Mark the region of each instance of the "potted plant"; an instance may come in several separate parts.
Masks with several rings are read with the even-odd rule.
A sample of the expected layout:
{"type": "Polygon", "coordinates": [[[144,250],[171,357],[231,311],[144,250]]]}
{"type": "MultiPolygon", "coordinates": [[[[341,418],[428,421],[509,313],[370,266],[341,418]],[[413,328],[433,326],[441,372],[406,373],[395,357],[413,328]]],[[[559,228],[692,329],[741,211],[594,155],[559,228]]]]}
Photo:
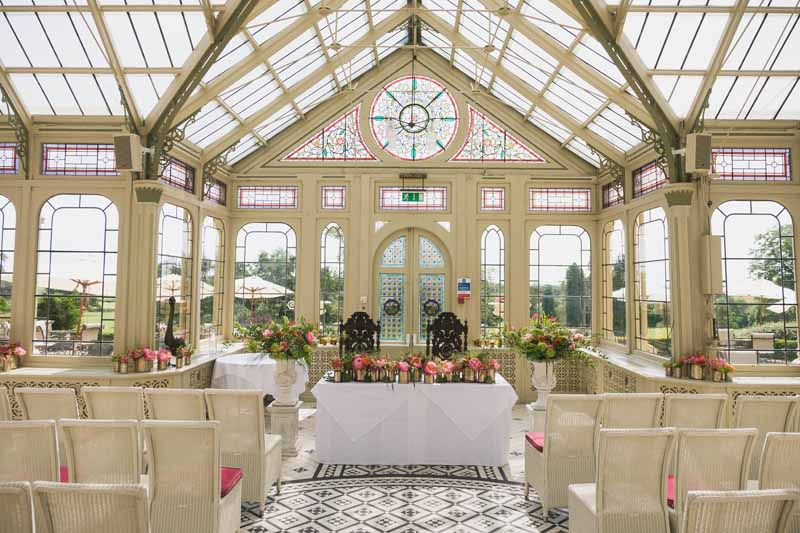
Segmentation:
{"type": "Polygon", "coordinates": [[[471,357],[467,362],[467,369],[465,369],[465,382],[471,382],[480,381],[479,376],[483,371],[483,365],[481,361],[478,357],[471,357]]]}
{"type": "Polygon", "coordinates": [[[400,384],[408,384],[409,382],[410,364],[406,361],[399,361],[397,364],[398,376],[398,380],[400,384]]]}
{"type": "Polygon", "coordinates": [[[368,357],[365,362],[365,355],[358,355],[354,357],[353,361],[354,381],[361,382],[365,381],[366,376],[368,357]]]}
{"type": "Polygon", "coordinates": [[[498,360],[492,357],[487,363],[486,376],[486,383],[496,383],[496,373],[500,368],[500,364],[498,360]]]}
{"type": "Polygon", "coordinates": [[[690,356],[688,360],[690,368],[690,372],[689,377],[694,380],[704,380],[704,370],[707,364],[707,360],[704,354],[699,353],[692,356],[690,356]]]}
{"type": "Polygon", "coordinates": [[[670,360],[663,361],[662,366],[665,370],[665,376],[668,377],[672,377],[673,375],[673,367],[674,363],[670,358],[670,360]]]}
{"type": "Polygon", "coordinates": [[[0,347],[0,359],[2,359],[2,371],[10,371],[18,368],[21,358],[25,356],[27,352],[22,346],[17,343],[12,343],[2,347],[0,347]]]}
{"type": "Polygon", "coordinates": [[[292,389],[297,377],[295,365],[299,363],[304,364],[309,369],[311,365],[312,349],[318,343],[315,326],[301,318],[299,322],[290,321],[285,316],[282,322],[271,321],[266,327],[261,326],[260,343],[262,351],[276,362],[275,382],[278,387],[277,395],[275,401],[277,405],[294,405],[297,399],[292,396],[292,389]]]}
{"type": "Polygon", "coordinates": [[[342,359],[338,357],[334,357],[331,363],[331,366],[333,370],[333,376],[334,382],[338,383],[342,381],[342,372],[344,367],[344,363],[342,359]]]}
{"type": "Polygon", "coordinates": [[[735,367],[731,363],[725,362],[720,369],[722,376],[723,381],[732,381],[732,375],[735,371],[735,367]]]}
{"type": "Polygon", "coordinates": [[[722,369],[726,362],[725,360],[718,358],[708,360],[709,376],[712,382],[721,382],[723,379],[722,369]]]}
{"type": "Polygon", "coordinates": [[[453,375],[455,367],[454,363],[450,361],[444,361],[440,366],[440,374],[443,381],[449,383],[453,381],[453,375]]]}
{"type": "Polygon", "coordinates": [[[157,367],[159,371],[167,370],[172,357],[172,353],[167,348],[159,349],[156,355],[157,363],[157,367]]]}
{"type": "Polygon", "coordinates": [[[438,367],[435,361],[430,360],[425,363],[423,371],[424,373],[424,382],[427,384],[434,384],[435,380],[438,373],[438,367]]]}
{"type": "Polygon", "coordinates": [[[411,367],[411,381],[416,383],[422,381],[422,373],[423,361],[421,356],[415,353],[409,357],[409,363],[411,367]]]}
{"type": "Polygon", "coordinates": [[[176,365],[179,369],[181,365],[182,366],[187,366],[191,364],[191,358],[195,350],[195,348],[191,345],[183,345],[177,349],[176,360],[176,365]]]}
{"type": "Polygon", "coordinates": [[[119,374],[129,374],[129,364],[130,360],[128,354],[124,354],[119,356],[119,374]]]}
{"type": "Polygon", "coordinates": [[[112,370],[115,374],[120,372],[120,364],[121,356],[118,354],[113,354],[111,357],[112,366],[112,370]]]}

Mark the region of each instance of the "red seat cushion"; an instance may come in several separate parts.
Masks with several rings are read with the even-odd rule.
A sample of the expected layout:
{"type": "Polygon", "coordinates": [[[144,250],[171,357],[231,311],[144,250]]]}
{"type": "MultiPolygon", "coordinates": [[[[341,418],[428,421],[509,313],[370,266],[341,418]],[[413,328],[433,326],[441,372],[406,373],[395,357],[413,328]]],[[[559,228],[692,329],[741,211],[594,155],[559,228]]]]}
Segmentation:
{"type": "Polygon", "coordinates": [[[526,435],[526,440],[537,450],[543,453],[544,443],[544,432],[527,432],[526,435]]]}
{"type": "Polygon", "coordinates": [[[243,477],[242,470],[238,468],[221,467],[221,497],[225,497],[236,485],[243,477]]]}
{"type": "Polygon", "coordinates": [[[69,473],[68,466],[65,465],[61,465],[59,469],[59,478],[60,482],[65,483],[69,482],[69,473]]]}
{"type": "Polygon", "coordinates": [[[675,508],[675,479],[674,475],[668,475],[667,482],[667,503],[670,508],[675,508]]]}

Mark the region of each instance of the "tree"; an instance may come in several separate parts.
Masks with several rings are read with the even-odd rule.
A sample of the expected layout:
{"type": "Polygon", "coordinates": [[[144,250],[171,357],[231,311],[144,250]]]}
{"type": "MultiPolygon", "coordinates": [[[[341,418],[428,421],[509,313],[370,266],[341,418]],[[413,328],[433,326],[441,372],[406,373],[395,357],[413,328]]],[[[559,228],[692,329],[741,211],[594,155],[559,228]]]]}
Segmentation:
{"type": "Polygon", "coordinates": [[[76,329],[79,312],[79,305],[78,298],[74,296],[62,296],[54,295],[49,298],[40,298],[37,307],[37,319],[53,320],[50,330],[60,330],[71,331],[76,329]]]}
{"type": "Polygon", "coordinates": [[[556,316],[556,303],[554,297],[554,291],[552,285],[545,285],[541,290],[541,314],[548,316],[556,316]]]}
{"type": "Polygon", "coordinates": [[[583,308],[582,302],[585,289],[585,282],[583,270],[574,262],[567,268],[565,286],[566,284],[566,325],[571,326],[580,326],[584,325],[583,308]]]}
{"type": "Polygon", "coordinates": [[[793,238],[787,236],[793,235],[792,225],[775,228],[760,234],[756,237],[754,245],[750,251],[751,257],[758,258],[749,265],[749,273],[757,278],[771,281],[777,285],[794,290],[795,286],[793,254],[793,238]]]}

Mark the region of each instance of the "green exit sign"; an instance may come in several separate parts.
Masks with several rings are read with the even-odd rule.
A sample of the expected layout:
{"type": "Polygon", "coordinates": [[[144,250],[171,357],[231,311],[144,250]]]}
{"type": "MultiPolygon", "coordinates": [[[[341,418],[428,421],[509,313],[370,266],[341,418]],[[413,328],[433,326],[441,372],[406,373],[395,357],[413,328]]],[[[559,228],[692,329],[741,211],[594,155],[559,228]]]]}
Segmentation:
{"type": "Polygon", "coordinates": [[[402,201],[405,203],[419,203],[424,201],[424,192],[420,191],[402,191],[402,201]]]}

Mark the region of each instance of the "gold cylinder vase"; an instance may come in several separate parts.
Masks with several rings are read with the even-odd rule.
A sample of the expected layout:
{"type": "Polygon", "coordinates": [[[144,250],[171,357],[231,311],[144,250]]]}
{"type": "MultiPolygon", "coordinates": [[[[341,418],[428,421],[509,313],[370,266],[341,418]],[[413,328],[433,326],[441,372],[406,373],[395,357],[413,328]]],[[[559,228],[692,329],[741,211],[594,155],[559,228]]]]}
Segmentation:
{"type": "Polygon", "coordinates": [[[399,383],[402,384],[408,384],[409,382],[409,372],[407,371],[399,371],[398,373],[399,379],[399,383]]]}
{"type": "Polygon", "coordinates": [[[437,377],[433,374],[425,374],[424,377],[424,383],[427,384],[434,384],[435,382],[435,377],[437,377]]]}

